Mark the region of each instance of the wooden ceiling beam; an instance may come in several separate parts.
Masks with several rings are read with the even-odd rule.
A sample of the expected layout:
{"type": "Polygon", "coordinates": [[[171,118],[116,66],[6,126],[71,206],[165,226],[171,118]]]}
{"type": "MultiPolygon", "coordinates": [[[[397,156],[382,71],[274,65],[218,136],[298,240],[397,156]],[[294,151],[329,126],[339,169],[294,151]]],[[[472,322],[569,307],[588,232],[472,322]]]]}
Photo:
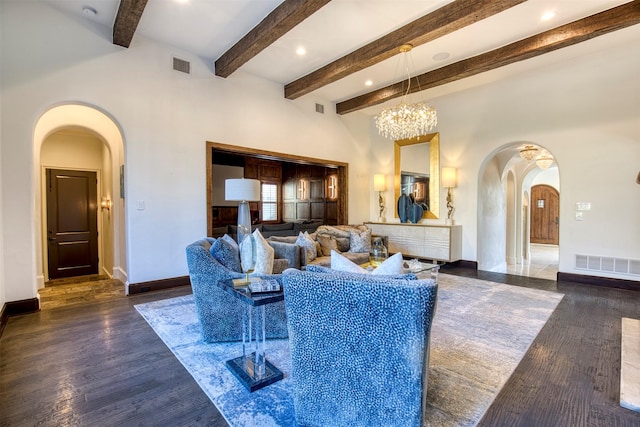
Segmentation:
{"type": "MultiPolygon", "coordinates": [[[[559,49],[573,45],[593,38],[602,35],[640,23],[640,0],[636,0],[588,17],[524,39],[505,46],[449,65],[417,76],[418,84],[411,84],[411,93],[428,89],[517,62],[528,59],[559,49]]],[[[403,81],[336,104],[336,113],[344,114],[380,104],[403,95],[407,91],[403,81]]]]}
{"type": "Polygon", "coordinates": [[[115,20],[113,28],[113,44],[119,45],[127,48],[129,47],[148,0],[121,0],[115,20]]]}
{"type": "Polygon", "coordinates": [[[524,2],[526,0],[459,0],[448,4],[362,47],[311,73],[285,85],[285,99],[295,99],[356,72],[364,69],[396,55],[401,45],[408,43],[415,47],[441,37],[524,2]]]}
{"type": "Polygon", "coordinates": [[[255,27],[233,46],[219,57],[215,62],[215,74],[220,77],[227,77],[267,47],[329,2],[331,0],[285,0],[255,27]]]}

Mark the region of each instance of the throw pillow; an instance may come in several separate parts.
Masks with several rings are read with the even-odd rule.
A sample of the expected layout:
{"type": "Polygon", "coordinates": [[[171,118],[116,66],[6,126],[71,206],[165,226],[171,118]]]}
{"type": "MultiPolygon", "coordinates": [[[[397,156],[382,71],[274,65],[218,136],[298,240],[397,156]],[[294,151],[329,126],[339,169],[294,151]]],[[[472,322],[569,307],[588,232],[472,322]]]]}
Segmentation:
{"type": "Polygon", "coordinates": [[[309,233],[305,231],[304,233],[300,231],[297,239],[295,243],[298,246],[302,247],[305,251],[305,255],[307,263],[314,260],[317,256],[317,252],[315,242],[310,238],[309,233]]]}
{"type": "Polygon", "coordinates": [[[240,254],[238,246],[234,240],[229,236],[225,234],[226,235],[218,239],[211,245],[210,251],[213,257],[222,265],[228,269],[237,272],[241,272],[242,270],[240,259],[240,254]]]}
{"type": "Polygon", "coordinates": [[[272,274],[275,254],[273,249],[262,235],[260,231],[257,228],[250,236],[250,238],[245,238],[240,245],[240,252],[241,264],[244,264],[243,260],[248,261],[249,265],[252,257],[255,261],[254,267],[252,275],[267,275],[272,274]]]}
{"type": "MultiPolygon", "coordinates": [[[[330,274],[337,275],[360,275],[363,273],[352,273],[341,271],[336,270],[332,270],[331,268],[315,264],[310,264],[305,267],[306,272],[319,273],[330,274]]],[[[381,275],[377,275],[381,278],[399,279],[406,280],[418,280],[416,274],[412,273],[401,273],[403,274],[381,275]]],[[[367,275],[372,276],[372,273],[367,275]]]]}
{"type": "Polygon", "coordinates": [[[317,237],[318,242],[319,242],[322,249],[322,255],[326,256],[330,256],[332,250],[337,252],[341,252],[338,247],[338,243],[335,237],[323,234],[319,234],[317,237]]]}
{"type": "Polygon", "coordinates": [[[352,273],[369,274],[380,276],[399,275],[403,273],[402,264],[403,259],[401,253],[397,253],[387,259],[375,269],[371,272],[361,267],[342,255],[332,250],[331,255],[331,269],[334,270],[352,273]]]}
{"type": "Polygon", "coordinates": [[[371,249],[371,230],[369,229],[363,230],[349,229],[350,239],[350,252],[365,252],[369,253],[371,249]]]}

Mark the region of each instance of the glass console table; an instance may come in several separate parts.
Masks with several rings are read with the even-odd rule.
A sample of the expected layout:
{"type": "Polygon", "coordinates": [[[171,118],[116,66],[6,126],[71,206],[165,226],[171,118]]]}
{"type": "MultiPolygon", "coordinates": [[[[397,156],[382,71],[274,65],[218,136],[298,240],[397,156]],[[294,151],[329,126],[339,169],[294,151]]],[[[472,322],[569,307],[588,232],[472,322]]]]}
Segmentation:
{"type": "Polygon", "coordinates": [[[252,293],[246,285],[242,286],[234,286],[234,282],[230,279],[218,282],[217,286],[232,294],[245,304],[246,308],[243,313],[242,337],[242,355],[226,362],[227,366],[236,378],[251,392],[267,386],[282,379],[284,374],[266,359],[265,352],[265,308],[267,304],[279,302],[285,300],[283,291],[252,293]]]}

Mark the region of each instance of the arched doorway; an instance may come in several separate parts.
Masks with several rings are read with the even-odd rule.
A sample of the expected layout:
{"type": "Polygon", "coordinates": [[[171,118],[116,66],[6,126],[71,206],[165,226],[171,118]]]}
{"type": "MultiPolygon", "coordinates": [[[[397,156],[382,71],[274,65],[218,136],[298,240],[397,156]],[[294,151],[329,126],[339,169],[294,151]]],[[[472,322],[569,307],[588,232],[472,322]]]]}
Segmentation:
{"type": "MultiPolygon", "coordinates": [[[[500,272],[555,280],[559,261],[559,252],[557,244],[546,245],[542,248],[538,246],[531,247],[530,236],[532,221],[530,213],[536,203],[531,192],[533,186],[541,184],[547,185],[559,190],[559,174],[557,164],[541,168],[534,159],[526,159],[521,154],[523,143],[511,143],[491,153],[484,162],[479,172],[478,211],[478,270],[500,272]],[[540,264],[536,259],[539,250],[543,250],[540,264]],[[556,256],[550,259],[549,251],[556,256]]],[[[545,151],[542,147],[536,146],[540,152],[545,151]]]]}
{"type": "Polygon", "coordinates": [[[96,215],[98,234],[99,272],[127,284],[126,263],[124,205],[120,190],[120,166],[124,164],[124,147],[122,133],[114,119],[92,106],[73,104],[54,106],[44,113],[36,124],[33,143],[34,163],[34,179],[40,190],[35,192],[36,233],[41,237],[37,241],[36,249],[38,289],[44,287],[44,282],[49,279],[49,230],[47,216],[47,170],[88,172],[96,177],[95,189],[96,195],[93,207],[96,215]]]}

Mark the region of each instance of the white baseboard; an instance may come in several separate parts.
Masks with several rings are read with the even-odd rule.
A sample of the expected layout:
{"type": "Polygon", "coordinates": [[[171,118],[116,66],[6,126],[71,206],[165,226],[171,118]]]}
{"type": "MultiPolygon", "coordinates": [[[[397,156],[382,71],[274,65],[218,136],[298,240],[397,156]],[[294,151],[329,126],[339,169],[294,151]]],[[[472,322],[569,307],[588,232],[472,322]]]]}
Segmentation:
{"type": "Polygon", "coordinates": [[[113,272],[112,278],[118,279],[119,280],[123,282],[125,286],[125,294],[129,296],[129,285],[127,273],[121,268],[119,267],[114,267],[113,272]]]}

